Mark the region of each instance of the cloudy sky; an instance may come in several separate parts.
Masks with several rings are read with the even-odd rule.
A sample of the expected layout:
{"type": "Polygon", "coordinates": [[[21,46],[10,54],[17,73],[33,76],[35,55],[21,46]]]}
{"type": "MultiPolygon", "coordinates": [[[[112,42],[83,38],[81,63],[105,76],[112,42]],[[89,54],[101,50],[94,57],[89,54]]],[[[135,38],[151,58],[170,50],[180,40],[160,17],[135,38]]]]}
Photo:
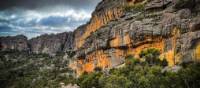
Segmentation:
{"type": "Polygon", "coordinates": [[[90,19],[92,11],[93,11],[100,0],[0,0],[0,36],[11,36],[21,34],[25,35],[29,38],[31,38],[42,34],[49,33],[47,34],[54,33],[58,33],[68,31],[72,31],[77,27],[82,24],[86,23],[90,19]]]}

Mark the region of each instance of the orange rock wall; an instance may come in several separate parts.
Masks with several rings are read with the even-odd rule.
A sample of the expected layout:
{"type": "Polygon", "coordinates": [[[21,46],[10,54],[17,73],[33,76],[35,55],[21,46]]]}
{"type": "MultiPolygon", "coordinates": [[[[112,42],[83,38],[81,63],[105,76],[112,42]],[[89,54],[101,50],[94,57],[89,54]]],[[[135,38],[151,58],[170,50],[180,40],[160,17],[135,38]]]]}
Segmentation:
{"type": "MultiPolygon", "coordinates": [[[[172,66],[179,60],[175,60],[176,55],[177,56],[175,52],[174,53],[176,46],[176,42],[178,38],[180,33],[178,28],[175,27],[171,38],[172,38],[172,49],[168,51],[164,52],[165,46],[164,39],[160,37],[155,37],[153,40],[150,38],[141,42],[139,42],[131,40],[131,39],[128,33],[123,34],[123,35],[118,33],[114,36],[116,37],[109,41],[110,48],[112,48],[115,50],[112,52],[110,52],[106,50],[97,50],[91,53],[87,54],[85,58],[78,58],[78,60],[71,64],[71,68],[75,69],[78,75],[79,75],[84,72],[88,72],[89,73],[93,71],[97,67],[99,67],[103,69],[108,68],[112,68],[113,64],[113,63],[111,60],[111,58],[115,57],[114,58],[116,61],[122,59],[128,55],[133,55],[137,57],[139,57],[139,53],[143,50],[149,48],[154,48],[159,49],[162,54],[161,53],[161,57],[166,58],[169,63],[170,66],[172,66]],[[138,46],[136,47],[131,45],[135,42],[135,43],[138,46]],[[120,46],[125,46],[128,47],[124,49],[120,46]]],[[[91,21],[82,29],[85,32],[77,37],[75,33],[75,48],[77,49],[81,48],[84,43],[85,43],[85,39],[89,37],[92,33],[96,31],[101,27],[105,25],[109,22],[114,19],[116,19],[123,15],[123,13],[122,9],[118,8],[114,8],[110,9],[107,9],[102,12],[97,12],[94,14],[93,15],[91,21]]],[[[142,0],[126,0],[132,2],[138,1],[139,2],[144,1],[142,0]]],[[[200,50],[198,47],[196,51],[200,50]]],[[[198,52],[196,54],[200,56],[198,52]]]]}
{"type": "MultiPolygon", "coordinates": [[[[95,67],[99,67],[103,69],[108,68],[112,68],[113,64],[111,60],[112,56],[114,57],[115,61],[117,61],[125,58],[121,58],[129,55],[133,55],[137,57],[139,57],[139,53],[143,50],[149,48],[155,48],[159,49],[161,53],[164,52],[164,41],[161,39],[159,38],[154,40],[158,40],[156,42],[143,44],[135,48],[134,49],[131,45],[132,42],[129,36],[127,35],[123,37],[115,36],[117,37],[112,40],[111,39],[110,43],[114,49],[115,48],[113,52],[111,53],[107,53],[110,51],[102,50],[98,50],[87,55],[85,59],[83,59],[79,58],[79,61],[81,61],[76,64],[81,66],[75,69],[78,75],[84,72],[90,72],[94,71],[95,67]],[[130,46],[126,49],[117,48],[120,46],[120,43],[123,39],[124,40],[124,44],[126,44],[128,46],[130,46]]],[[[173,63],[172,61],[171,63],[173,63]]]]}
{"type": "Polygon", "coordinates": [[[107,56],[104,52],[103,50],[99,50],[99,51],[92,52],[91,54],[87,55],[87,59],[83,59],[79,58],[79,60],[78,60],[72,64],[71,63],[71,68],[76,70],[77,74],[82,74],[80,73],[86,72],[90,73],[90,72],[94,71],[95,67],[99,67],[103,69],[108,68],[106,67],[110,67],[110,63],[111,64],[108,57],[107,56]]]}
{"type": "Polygon", "coordinates": [[[139,54],[142,50],[150,48],[154,48],[159,49],[162,54],[164,51],[164,44],[163,40],[160,40],[160,42],[156,42],[144,44],[135,48],[136,49],[133,49],[131,53],[137,57],[139,57],[139,54]]]}
{"type": "MultiPolygon", "coordinates": [[[[137,58],[139,58],[139,53],[143,50],[149,48],[155,48],[160,50],[161,54],[161,59],[164,58],[166,58],[170,67],[176,64],[179,60],[175,60],[178,58],[178,53],[177,56],[175,52],[177,38],[179,37],[179,32],[177,28],[174,28],[173,36],[171,37],[172,41],[172,49],[167,51],[164,51],[165,47],[165,43],[163,38],[161,37],[154,37],[152,41],[152,38],[149,38],[141,42],[141,45],[140,42],[136,42],[138,45],[137,47],[133,47],[132,44],[134,41],[130,38],[129,34],[124,34],[124,36],[119,35],[121,34],[116,34],[114,39],[113,37],[113,39],[109,41],[110,47],[115,49],[114,50],[112,53],[109,53],[109,51],[103,50],[98,50],[91,53],[87,55],[85,59],[83,59],[79,58],[80,61],[76,63],[80,67],[78,67],[75,69],[78,74],[80,74],[84,72],[92,72],[97,67],[99,67],[103,69],[108,68],[112,68],[113,66],[113,64],[111,60],[112,56],[116,61],[122,59],[123,59],[128,55],[133,55],[137,58]],[[128,48],[124,48],[124,49],[119,46],[124,45],[128,48]]],[[[198,51],[200,50],[198,46],[197,48],[196,53],[200,56],[198,51]]]]}
{"type": "Polygon", "coordinates": [[[113,47],[120,47],[118,46],[122,45],[130,46],[131,41],[132,42],[130,38],[129,34],[125,34],[124,36],[116,35],[115,38],[110,41],[110,46],[113,47]]]}
{"type": "Polygon", "coordinates": [[[80,36],[75,39],[75,44],[76,42],[75,47],[76,49],[80,48],[84,43],[85,39],[98,29],[109,22],[110,21],[114,19],[117,19],[118,18],[123,14],[122,9],[117,8],[113,9],[108,9],[103,13],[95,14],[92,18],[89,24],[85,26],[87,27],[86,28],[82,30],[86,31],[83,33],[84,34],[80,36]]]}
{"type": "Polygon", "coordinates": [[[195,49],[194,54],[195,54],[194,57],[196,60],[196,61],[200,61],[200,44],[198,44],[195,49]]]}
{"type": "Polygon", "coordinates": [[[172,38],[172,50],[167,51],[165,55],[165,59],[166,57],[170,67],[171,66],[172,66],[176,64],[177,62],[178,64],[178,58],[175,57],[177,56],[175,51],[176,45],[177,40],[180,35],[180,32],[178,28],[176,27],[172,30],[174,30],[172,33],[173,37],[172,38]]]}

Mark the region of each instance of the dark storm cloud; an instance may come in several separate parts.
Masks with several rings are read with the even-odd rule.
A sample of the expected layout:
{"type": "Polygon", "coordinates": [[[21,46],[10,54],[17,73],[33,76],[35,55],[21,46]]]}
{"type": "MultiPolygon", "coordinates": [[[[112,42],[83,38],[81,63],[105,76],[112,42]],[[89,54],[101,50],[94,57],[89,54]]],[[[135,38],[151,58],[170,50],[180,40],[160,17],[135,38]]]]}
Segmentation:
{"type": "Polygon", "coordinates": [[[46,7],[54,6],[59,5],[69,6],[74,8],[81,9],[79,8],[86,9],[94,9],[91,7],[95,7],[93,6],[97,5],[95,4],[101,0],[0,0],[0,8],[1,10],[6,9],[12,8],[15,7],[20,8],[35,9],[46,7]]]}
{"type": "Polygon", "coordinates": [[[13,35],[23,34],[30,38],[43,34],[48,33],[58,33],[68,31],[72,31],[77,27],[85,23],[90,19],[92,11],[96,8],[95,7],[100,0],[0,0],[0,36],[13,35]]]}

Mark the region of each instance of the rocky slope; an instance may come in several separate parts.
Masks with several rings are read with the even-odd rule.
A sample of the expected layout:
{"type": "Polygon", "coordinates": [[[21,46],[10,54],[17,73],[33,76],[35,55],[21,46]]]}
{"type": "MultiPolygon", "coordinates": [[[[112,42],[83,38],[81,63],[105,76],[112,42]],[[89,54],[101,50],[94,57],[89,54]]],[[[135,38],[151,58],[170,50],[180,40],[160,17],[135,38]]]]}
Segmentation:
{"type": "MultiPolygon", "coordinates": [[[[76,52],[74,56],[74,61],[69,65],[79,74],[86,72],[91,72],[97,67],[103,68],[103,70],[115,67],[123,63],[126,56],[130,55],[134,55],[135,57],[139,57],[139,53],[143,50],[149,48],[155,48],[159,49],[162,54],[159,58],[166,58],[170,66],[183,62],[194,61],[200,60],[200,14],[199,16],[200,8],[200,0],[138,0],[104,0],[98,4],[94,12],[93,12],[91,20],[86,24],[79,27],[73,32],[57,34],[58,35],[45,35],[29,40],[27,44],[26,47],[21,47],[23,49],[13,48],[8,48],[10,49],[25,50],[29,49],[27,47],[29,45],[31,51],[35,53],[45,53],[49,54],[54,55],[58,52],[63,52],[68,50],[72,50],[76,52]]],[[[3,50],[8,49],[4,47],[8,46],[10,47],[9,43],[1,42],[1,49],[3,50]]],[[[10,40],[14,41],[14,39],[5,39],[1,38],[1,41],[10,40]]],[[[19,42],[13,42],[15,46],[19,42]]]]}

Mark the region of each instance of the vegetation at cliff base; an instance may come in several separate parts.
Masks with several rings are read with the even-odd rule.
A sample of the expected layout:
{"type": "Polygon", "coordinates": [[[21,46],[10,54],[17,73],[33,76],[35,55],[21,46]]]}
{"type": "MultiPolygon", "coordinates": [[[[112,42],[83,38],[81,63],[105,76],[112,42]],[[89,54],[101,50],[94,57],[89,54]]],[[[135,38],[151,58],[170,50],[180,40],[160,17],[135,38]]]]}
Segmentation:
{"type": "Polygon", "coordinates": [[[80,76],[77,80],[79,81],[75,82],[82,88],[133,88],[199,88],[200,84],[200,63],[188,63],[186,64],[173,67],[169,67],[165,66],[167,65],[166,59],[165,59],[161,61],[158,57],[160,54],[158,50],[154,49],[148,49],[141,52],[140,55],[143,58],[134,58],[134,57],[130,55],[126,57],[125,66],[120,68],[114,68],[108,71],[109,72],[103,71],[99,71],[91,73],[85,73],[80,76]],[[141,59],[145,59],[146,60],[141,60],[141,59]]]}
{"type": "Polygon", "coordinates": [[[59,88],[61,82],[68,84],[69,83],[73,83],[73,77],[70,75],[68,74],[72,71],[67,67],[68,62],[69,61],[65,59],[64,60],[62,55],[58,55],[54,57],[44,54],[30,54],[26,52],[12,51],[8,51],[4,52],[0,52],[0,88],[59,88]]]}
{"type": "Polygon", "coordinates": [[[186,63],[182,64],[172,67],[167,67],[168,63],[167,63],[166,59],[161,60],[159,57],[160,51],[153,48],[142,50],[140,54],[139,53],[140,58],[136,58],[131,55],[126,56],[125,62],[123,67],[114,68],[109,70],[100,68],[101,67],[96,67],[94,72],[90,73],[85,72],[77,78],[71,75],[73,73],[66,65],[68,64],[68,60],[64,59],[62,55],[58,55],[54,57],[51,57],[45,54],[29,54],[25,52],[18,52],[14,51],[10,52],[0,52],[0,58],[1,62],[0,63],[0,88],[59,88],[61,87],[60,83],[64,83],[64,85],[71,84],[77,84],[81,88],[199,88],[200,84],[200,63],[186,63]]]}

